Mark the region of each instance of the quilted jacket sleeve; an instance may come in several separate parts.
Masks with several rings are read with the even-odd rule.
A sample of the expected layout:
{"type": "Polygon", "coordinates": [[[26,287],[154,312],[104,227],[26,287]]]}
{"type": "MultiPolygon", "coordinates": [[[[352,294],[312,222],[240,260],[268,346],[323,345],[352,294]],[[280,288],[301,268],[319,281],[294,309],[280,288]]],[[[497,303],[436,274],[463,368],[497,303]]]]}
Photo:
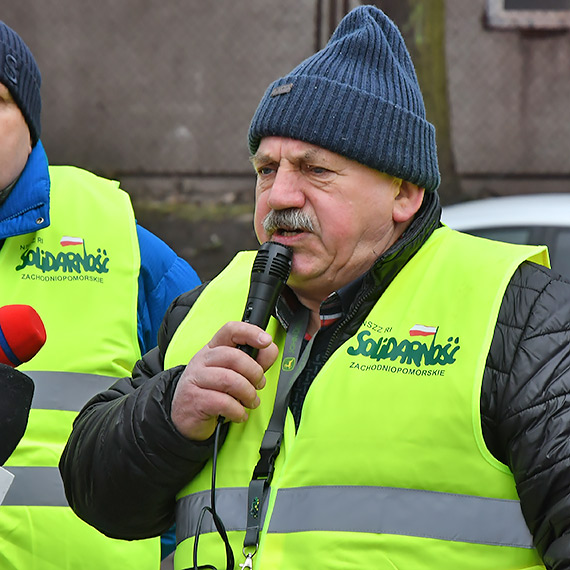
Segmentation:
{"type": "Polygon", "coordinates": [[[483,380],[482,401],[482,416],[485,439],[490,449],[497,458],[509,466],[514,475],[524,515],[538,550],[548,568],[559,570],[570,568],[570,283],[546,269],[531,263],[525,263],[517,271],[511,281],[502,304],[483,380]]]}
{"type": "Polygon", "coordinates": [[[213,453],[213,438],[204,442],[192,442],[183,437],[176,429],[170,418],[170,403],[183,366],[163,371],[164,350],[174,331],[186,314],[200,290],[178,297],[168,311],[159,334],[159,346],[148,353],[137,363],[132,377],[119,380],[108,390],[99,394],[89,401],[75,420],[74,427],[60,461],[60,469],[68,502],[78,516],[105,534],[114,538],[137,539],[160,535],[174,523],[174,499],[176,494],[203,466],[213,453]]]}

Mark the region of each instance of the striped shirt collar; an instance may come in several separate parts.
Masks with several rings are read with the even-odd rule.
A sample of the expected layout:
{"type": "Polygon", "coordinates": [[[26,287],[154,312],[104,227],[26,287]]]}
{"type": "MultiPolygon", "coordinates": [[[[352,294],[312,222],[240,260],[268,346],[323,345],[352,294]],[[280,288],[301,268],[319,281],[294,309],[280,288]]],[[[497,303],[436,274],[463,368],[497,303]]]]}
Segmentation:
{"type": "MultiPolygon", "coordinates": [[[[339,322],[347,313],[361,287],[364,274],[350,283],[338,290],[330,294],[320,305],[320,316],[321,330],[339,322]]],[[[300,308],[301,304],[294,293],[290,288],[286,287],[281,296],[275,312],[278,319],[283,327],[288,330],[293,314],[300,308]]],[[[311,338],[306,336],[306,341],[311,338]]]]}

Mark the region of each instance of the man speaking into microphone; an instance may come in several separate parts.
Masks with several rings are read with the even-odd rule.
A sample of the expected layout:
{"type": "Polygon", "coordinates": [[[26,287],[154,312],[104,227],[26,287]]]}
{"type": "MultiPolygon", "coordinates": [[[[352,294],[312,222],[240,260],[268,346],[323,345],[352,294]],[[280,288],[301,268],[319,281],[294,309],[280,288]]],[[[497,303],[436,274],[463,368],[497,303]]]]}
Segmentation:
{"type": "Polygon", "coordinates": [[[257,177],[254,222],[259,243],[273,242],[292,249],[292,270],[265,330],[242,320],[257,257],[255,252],[242,252],[213,281],[179,298],[166,314],[157,348],[138,361],[133,375],[92,399],[79,414],[59,466],[71,506],[80,516],[109,536],[135,540],[159,534],[176,519],[177,537],[174,570],[193,568],[388,570],[462,570],[570,568],[570,283],[548,269],[546,248],[493,242],[455,232],[440,224],[439,176],[434,127],[428,122],[414,67],[400,32],[386,15],[374,6],[358,6],[342,20],[326,46],[268,87],[250,123],[248,143],[257,177]],[[251,356],[242,346],[259,351],[251,356]]]}

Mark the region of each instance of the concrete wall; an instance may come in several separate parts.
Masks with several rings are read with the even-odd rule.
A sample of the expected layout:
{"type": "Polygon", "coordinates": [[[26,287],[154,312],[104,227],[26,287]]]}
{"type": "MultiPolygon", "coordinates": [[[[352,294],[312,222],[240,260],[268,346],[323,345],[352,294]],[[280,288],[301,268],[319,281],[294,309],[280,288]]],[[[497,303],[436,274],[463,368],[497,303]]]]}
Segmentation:
{"type": "MultiPolygon", "coordinates": [[[[0,17],[21,34],[33,50],[43,74],[43,140],[52,162],[77,165],[119,180],[134,199],[137,217],[210,277],[238,248],[257,245],[250,226],[254,179],[246,145],[247,125],[267,85],[323,45],[344,13],[360,2],[353,0],[100,0],[93,2],[70,0],[20,0],[4,3],[0,17]]],[[[377,4],[398,22],[418,63],[430,119],[439,124],[440,148],[444,149],[447,189],[442,193],[456,201],[489,194],[570,191],[570,35],[566,30],[547,32],[491,29],[486,26],[485,9],[488,0],[449,0],[441,10],[442,0],[377,0],[377,4]],[[427,49],[426,42],[439,43],[428,35],[443,17],[445,50],[427,49]],[[445,74],[435,73],[442,61],[425,62],[429,59],[445,59],[445,74]]]]}
{"type": "Polygon", "coordinates": [[[233,0],[100,0],[96,2],[19,0],[3,7],[2,18],[19,32],[33,50],[43,75],[43,140],[52,162],[74,164],[108,175],[137,178],[137,184],[127,184],[136,195],[142,177],[152,177],[148,190],[159,199],[170,192],[190,192],[194,189],[211,191],[218,186],[210,177],[224,180],[219,187],[251,185],[251,172],[245,140],[249,121],[264,90],[270,82],[313,51],[315,44],[315,0],[293,0],[287,10],[280,9],[281,2],[262,0],[237,1],[233,0]],[[173,178],[187,179],[184,184],[171,184],[173,178]]]}
{"type": "Polygon", "coordinates": [[[447,2],[446,23],[446,49],[449,107],[451,117],[452,141],[456,169],[460,179],[463,198],[489,194],[570,191],[570,35],[567,30],[498,30],[486,26],[485,7],[488,0],[453,0],[447,2]]]}
{"type": "Polygon", "coordinates": [[[214,276],[239,249],[258,246],[252,228],[254,176],[248,158],[246,139],[249,122],[267,86],[325,43],[344,13],[359,2],[352,0],[204,0],[22,0],[3,2],[0,18],[16,29],[33,50],[43,76],[43,141],[52,164],[73,164],[119,181],[133,199],[138,221],[162,238],[195,267],[204,280],[214,276]]]}

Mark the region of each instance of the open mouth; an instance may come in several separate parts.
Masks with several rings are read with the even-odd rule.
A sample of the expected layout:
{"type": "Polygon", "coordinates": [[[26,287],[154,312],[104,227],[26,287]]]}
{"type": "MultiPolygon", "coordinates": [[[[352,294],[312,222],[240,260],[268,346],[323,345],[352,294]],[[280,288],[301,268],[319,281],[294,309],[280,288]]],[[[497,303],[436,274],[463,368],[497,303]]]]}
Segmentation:
{"type": "Polygon", "coordinates": [[[274,231],[273,235],[287,237],[294,236],[302,233],[306,230],[301,229],[279,228],[278,228],[274,231]]]}

